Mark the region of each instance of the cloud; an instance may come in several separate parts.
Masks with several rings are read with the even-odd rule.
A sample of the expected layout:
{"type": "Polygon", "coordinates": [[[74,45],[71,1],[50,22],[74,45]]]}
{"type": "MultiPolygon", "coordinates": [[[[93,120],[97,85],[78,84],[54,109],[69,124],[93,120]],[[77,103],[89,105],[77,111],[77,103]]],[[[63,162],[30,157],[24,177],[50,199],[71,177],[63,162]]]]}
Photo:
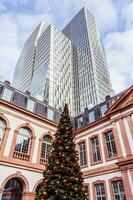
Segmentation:
{"type": "Polygon", "coordinates": [[[5,5],[1,0],[0,2],[0,13],[6,11],[7,9],[5,5]]]}
{"type": "Polygon", "coordinates": [[[14,67],[16,63],[18,56],[20,52],[20,51],[17,45],[18,41],[18,29],[14,21],[14,20],[10,14],[5,14],[7,15],[2,14],[0,17],[0,52],[0,75],[2,75],[6,77],[7,79],[11,79],[12,75],[13,75],[14,67]]]}
{"type": "Polygon", "coordinates": [[[51,23],[53,19],[53,16],[52,16],[45,14],[35,14],[37,15],[31,14],[27,14],[21,13],[16,16],[16,18],[15,23],[17,24],[19,37],[19,44],[21,48],[24,44],[24,43],[36,27],[40,22],[40,20],[41,22],[43,18],[44,19],[49,23],[51,23]]]}
{"type": "Polygon", "coordinates": [[[100,0],[102,1],[96,0],[92,1],[90,0],[90,2],[86,1],[87,2],[89,2],[85,4],[88,5],[88,9],[93,12],[93,13],[96,17],[96,19],[98,23],[98,25],[102,33],[109,31],[114,29],[117,24],[117,11],[112,1],[110,0],[100,0]]]}
{"type": "Polygon", "coordinates": [[[23,10],[24,11],[28,11],[29,9],[30,8],[31,8],[33,4],[33,0],[10,0],[12,1],[5,0],[1,0],[2,4],[4,4],[4,5],[8,11],[12,11],[11,10],[15,12],[18,12],[23,10]]]}
{"type": "Polygon", "coordinates": [[[133,26],[133,2],[132,2],[129,4],[124,8],[123,9],[122,13],[124,18],[126,22],[126,28],[130,28],[128,27],[133,26]]]}
{"type": "Polygon", "coordinates": [[[108,63],[110,71],[111,78],[113,87],[116,91],[117,92],[119,92],[128,87],[132,84],[133,78],[133,73],[131,73],[133,70],[133,55],[132,51],[133,47],[133,20],[132,16],[133,10],[133,2],[129,0],[125,1],[123,5],[121,5],[121,10],[118,6],[121,2],[121,0],[117,1],[117,9],[119,14],[119,19],[123,24],[123,29],[107,33],[104,39],[104,44],[108,63]]]}
{"type": "Polygon", "coordinates": [[[43,18],[47,20],[48,21],[52,21],[52,17],[48,15],[36,14],[37,15],[29,14],[21,13],[21,12],[17,14],[12,12],[5,12],[0,15],[0,53],[0,76],[3,76],[11,81],[12,81],[14,70],[18,59],[24,44],[24,43],[35,28],[43,18]]]}
{"type": "Polygon", "coordinates": [[[132,57],[133,41],[132,37],[133,33],[133,20],[132,16],[133,10],[133,4],[132,0],[121,1],[121,0],[65,0],[14,0],[10,1],[2,0],[0,2],[0,50],[0,74],[7,77],[12,81],[13,71],[25,41],[37,25],[43,19],[50,23],[54,24],[61,29],[65,26],[80,9],[84,6],[93,14],[95,15],[101,34],[104,43],[106,54],[107,59],[110,71],[113,88],[118,92],[129,86],[132,82],[133,76],[131,72],[132,71],[133,55],[132,57]]]}
{"type": "Polygon", "coordinates": [[[117,22],[117,12],[115,7],[111,0],[67,0],[68,1],[64,0],[36,0],[34,6],[34,10],[37,12],[41,13],[45,11],[47,13],[55,13],[55,21],[56,25],[61,26],[62,29],[64,25],[69,22],[74,15],[84,6],[89,10],[96,16],[99,26],[102,31],[112,30],[116,24],[117,22]],[[57,23],[58,21],[58,25],[57,23]]]}
{"type": "Polygon", "coordinates": [[[132,84],[133,77],[133,73],[131,73],[133,68],[133,55],[131,49],[133,49],[133,36],[132,38],[133,33],[133,29],[129,29],[122,32],[115,32],[107,34],[105,39],[104,42],[105,49],[107,56],[108,54],[107,59],[110,70],[111,77],[112,81],[113,87],[117,92],[120,92],[121,91],[132,84]]]}

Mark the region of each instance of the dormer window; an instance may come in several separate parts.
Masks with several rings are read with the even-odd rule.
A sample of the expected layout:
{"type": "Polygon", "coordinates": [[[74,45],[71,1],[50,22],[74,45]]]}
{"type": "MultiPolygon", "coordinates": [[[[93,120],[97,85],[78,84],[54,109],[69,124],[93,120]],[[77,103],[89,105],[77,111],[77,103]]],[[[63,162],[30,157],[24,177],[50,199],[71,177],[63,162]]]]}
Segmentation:
{"type": "Polygon", "coordinates": [[[101,107],[101,114],[103,118],[104,114],[107,110],[107,105],[106,104],[102,106],[101,107]]]}
{"type": "Polygon", "coordinates": [[[89,122],[91,123],[95,121],[95,114],[93,110],[92,112],[91,112],[87,115],[89,115],[89,122]]]}
{"type": "Polygon", "coordinates": [[[12,91],[6,88],[5,88],[2,98],[3,99],[10,102],[12,95],[12,91]]]}
{"type": "Polygon", "coordinates": [[[84,127],[83,126],[83,117],[79,117],[81,118],[78,118],[78,128],[84,127]]]}
{"type": "Polygon", "coordinates": [[[48,108],[48,112],[47,115],[48,119],[53,120],[54,116],[54,113],[52,109],[48,108]]]}
{"type": "Polygon", "coordinates": [[[27,110],[28,110],[32,112],[33,112],[34,108],[34,106],[35,102],[29,99],[27,105],[27,110]]]}

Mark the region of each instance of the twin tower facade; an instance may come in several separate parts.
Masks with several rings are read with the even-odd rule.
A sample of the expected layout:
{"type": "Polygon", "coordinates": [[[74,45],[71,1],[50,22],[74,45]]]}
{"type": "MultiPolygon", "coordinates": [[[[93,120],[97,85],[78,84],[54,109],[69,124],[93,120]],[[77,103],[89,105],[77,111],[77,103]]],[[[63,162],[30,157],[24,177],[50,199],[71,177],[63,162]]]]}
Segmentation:
{"type": "Polygon", "coordinates": [[[103,49],[100,40],[94,16],[83,7],[61,32],[54,25],[50,25],[43,21],[35,29],[26,42],[16,66],[13,81],[13,86],[14,86],[22,91],[30,91],[31,96],[35,97],[39,96],[51,106],[58,109],[63,107],[64,103],[68,103],[71,115],[76,116],[83,112],[86,107],[91,107],[105,100],[105,98],[112,90],[109,74],[103,49]]]}

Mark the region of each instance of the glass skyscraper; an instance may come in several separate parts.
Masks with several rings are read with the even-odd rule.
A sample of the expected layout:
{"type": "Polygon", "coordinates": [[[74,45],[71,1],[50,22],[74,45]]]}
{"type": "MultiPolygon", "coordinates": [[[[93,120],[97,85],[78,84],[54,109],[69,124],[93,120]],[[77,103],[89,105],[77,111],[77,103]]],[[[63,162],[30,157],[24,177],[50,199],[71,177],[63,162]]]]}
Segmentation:
{"type": "Polygon", "coordinates": [[[68,103],[71,115],[75,116],[83,112],[86,107],[93,106],[105,100],[105,97],[110,93],[112,89],[109,74],[103,49],[100,40],[94,16],[89,13],[84,7],[78,13],[68,24],[62,31],[58,30],[57,28],[42,21],[34,31],[26,42],[17,64],[14,75],[13,82],[14,86],[23,91],[29,91],[35,98],[38,94],[43,97],[44,101],[47,101],[50,106],[57,108],[63,107],[64,103],[68,103]]]}

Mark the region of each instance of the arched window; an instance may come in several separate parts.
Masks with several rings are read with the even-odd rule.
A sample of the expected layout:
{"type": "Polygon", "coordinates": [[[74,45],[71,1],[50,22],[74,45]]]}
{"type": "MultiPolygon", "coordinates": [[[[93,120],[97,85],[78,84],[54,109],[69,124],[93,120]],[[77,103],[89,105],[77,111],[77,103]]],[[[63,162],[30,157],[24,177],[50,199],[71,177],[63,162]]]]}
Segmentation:
{"type": "Polygon", "coordinates": [[[23,188],[23,186],[20,180],[16,178],[13,178],[9,180],[6,184],[4,188],[3,194],[2,196],[2,200],[22,200],[23,188]]]}
{"type": "Polygon", "coordinates": [[[13,157],[18,158],[24,160],[29,160],[29,155],[30,157],[29,153],[30,145],[31,135],[29,129],[25,128],[21,128],[19,131],[19,134],[18,132],[16,143],[13,157]]]}
{"type": "Polygon", "coordinates": [[[0,147],[2,143],[5,130],[5,125],[1,119],[0,122],[0,147]]]}
{"type": "Polygon", "coordinates": [[[40,164],[44,164],[47,163],[48,159],[49,156],[52,148],[52,138],[49,136],[44,136],[41,147],[41,154],[40,158],[41,156],[40,160],[40,164]]]}

